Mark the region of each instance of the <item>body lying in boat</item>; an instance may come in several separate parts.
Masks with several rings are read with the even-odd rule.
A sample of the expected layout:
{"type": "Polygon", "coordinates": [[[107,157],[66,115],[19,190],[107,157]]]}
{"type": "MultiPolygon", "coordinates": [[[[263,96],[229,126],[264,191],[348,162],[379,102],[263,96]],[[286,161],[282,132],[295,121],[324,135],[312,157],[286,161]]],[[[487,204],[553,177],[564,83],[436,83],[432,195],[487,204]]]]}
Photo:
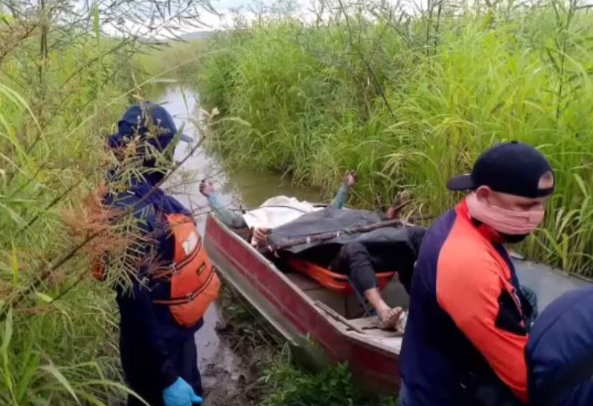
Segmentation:
{"type": "MultiPolygon", "coordinates": [[[[383,298],[380,292],[377,274],[398,274],[408,290],[417,248],[412,248],[413,254],[407,253],[404,257],[413,259],[404,261],[391,254],[391,244],[370,244],[354,240],[344,242],[340,249],[332,254],[330,263],[322,264],[323,258],[310,257],[310,261],[314,264],[326,266],[333,272],[347,276],[363,303],[369,303],[370,310],[377,313],[384,327],[388,329],[395,329],[405,317],[403,307],[390,307],[383,298]]],[[[286,225],[290,228],[303,216],[321,211],[342,209],[347,201],[349,189],[356,183],[357,177],[353,171],[347,172],[342,185],[335,198],[329,206],[322,207],[306,202],[284,196],[279,196],[269,199],[258,208],[243,214],[233,213],[223,205],[211,182],[201,181],[200,190],[207,198],[212,209],[225,224],[250,239],[255,246],[263,247],[267,245],[268,236],[274,231],[286,225]]],[[[326,228],[310,227],[306,231],[313,234],[342,227],[349,223],[335,217],[333,222],[325,222],[326,228]]],[[[387,211],[386,216],[380,216],[379,220],[394,219],[398,214],[400,209],[407,204],[398,201],[387,211]]],[[[276,249],[275,255],[281,254],[280,250],[276,249]]],[[[322,257],[328,257],[325,252],[322,257]]]]}
{"type": "MultiPolygon", "coordinates": [[[[327,278],[324,285],[295,265],[295,261],[304,264],[302,259],[285,250],[281,259],[272,260],[270,255],[264,255],[211,214],[207,221],[204,243],[212,261],[227,284],[232,287],[256,309],[289,342],[299,347],[311,356],[310,360],[323,363],[327,361],[346,362],[358,382],[374,393],[395,393],[399,384],[398,358],[402,342],[402,331],[390,331],[382,329],[376,316],[366,315],[365,309],[349,284],[346,276],[334,273],[324,274],[327,278]]],[[[408,296],[403,286],[395,276],[388,280],[380,278],[384,300],[392,307],[407,307],[408,296]]]]}
{"type": "Polygon", "coordinates": [[[384,298],[381,291],[393,277],[408,291],[417,255],[425,230],[419,227],[405,227],[398,221],[378,213],[364,210],[339,210],[328,208],[322,211],[307,214],[292,222],[273,230],[268,239],[268,248],[275,252],[281,247],[280,251],[289,258],[289,267],[305,273],[329,289],[347,290],[354,293],[365,307],[366,314],[376,313],[386,329],[396,329],[405,317],[402,306],[390,306],[384,298]],[[341,286],[336,281],[341,278],[343,282],[341,286]],[[313,236],[308,239],[302,236],[313,236]]]}
{"type": "MultiPolygon", "coordinates": [[[[347,289],[356,294],[365,307],[368,314],[376,313],[385,329],[403,328],[402,322],[405,318],[404,309],[400,306],[391,306],[384,300],[381,290],[395,274],[408,291],[417,252],[425,230],[415,227],[407,229],[393,226],[371,230],[373,225],[394,219],[399,212],[396,206],[392,206],[385,215],[363,210],[342,210],[345,184],[334,201],[338,203],[316,208],[309,203],[296,201],[279,209],[277,205],[265,205],[243,216],[245,224],[251,222],[254,218],[275,220],[277,225],[261,238],[262,245],[269,247],[269,242],[290,240],[294,241],[304,235],[318,235],[336,230],[346,230],[361,225],[370,227],[368,232],[350,232],[340,238],[331,238],[312,244],[293,244],[291,249],[272,248],[268,253],[274,252],[272,259],[284,270],[293,269],[303,272],[327,288],[347,289]],[[288,213],[286,219],[281,216],[283,211],[288,213]],[[286,206],[295,208],[287,211],[286,206]]],[[[226,225],[236,230],[242,235],[244,227],[238,229],[234,227],[239,221],[231,221],[226,209],[221,212],[219,203],[209,194],[215,212],[226,225]]],[[[284,197],[278,197],[267,200],[272,201],[289,199],[284,197]]]]}

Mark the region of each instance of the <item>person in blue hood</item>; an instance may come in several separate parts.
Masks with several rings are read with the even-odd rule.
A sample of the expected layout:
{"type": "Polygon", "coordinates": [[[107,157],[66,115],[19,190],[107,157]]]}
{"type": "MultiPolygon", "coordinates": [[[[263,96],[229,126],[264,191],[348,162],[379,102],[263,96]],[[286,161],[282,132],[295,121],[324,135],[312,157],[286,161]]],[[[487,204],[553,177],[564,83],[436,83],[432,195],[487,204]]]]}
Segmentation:
{"type": "Polygon", "coordinates": [[[526,352],[529,380],[530,406],[593,406],[593,286],[566,293],[548,306],[534,323],[526,352]]]}
{"type": "MultiPolygon", "coordinates": [[[[190,323],[180,324],[170,307],[157,304],[161,300],[171,299],[171,278],[155,279],[146,258],[151,258],[154,263],[169,264],[175,270],[176,245],[171,230],[164,219],[171,215],[181,215],[191,219],[191,214],[182,204],[159,188],[159,184],[170,170],[175,145],[179,140],[190,142],[191,138],[179,134],[172,118],[164,107],[151,103],[141,103],[130,106],[118,124],[118,132],[109,138],[108,145],[118,159],[119,164],[108,172],[107,187],[108,191],[103,200],[104,207],[132,212],[143,238],[134,250],[130,283],[115,283],[116,298],[120,314],[120,357],[126,381],[130,388],[152,406],[189,406],[202,403],[201,392],[201,380],[197,365],[197,350],[194,335],[203,323],[201,316],[190,323]]],[[[129,396],[127,406],[144,405],[134,396],[129,396]]]]}

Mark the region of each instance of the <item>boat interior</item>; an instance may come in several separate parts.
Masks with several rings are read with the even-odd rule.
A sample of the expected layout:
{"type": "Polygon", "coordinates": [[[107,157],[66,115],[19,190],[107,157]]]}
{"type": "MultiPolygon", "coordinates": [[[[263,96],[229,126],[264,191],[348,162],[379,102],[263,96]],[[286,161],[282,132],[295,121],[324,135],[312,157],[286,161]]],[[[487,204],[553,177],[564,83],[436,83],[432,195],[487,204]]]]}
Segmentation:
{"type": "MultiPolygon", "coordinates": [[[[333,291],[323,286],[308,276],[295,271],[289,271],[285,275],[309,297],[313,300],[326,317],[331,319],[347,333],[352,333],[365,340],[379,342],[384,345],[399,351],[401,344],[402,330],[388,331],[381,329],[378,317],[368,311],[363,303],[355,293],[344,294],[333,291]]],[[[383,299],[392,307],[401,307],[408,309],[408,296],[402,284],[397,281],[395,276],[382,291],[383,299]]]]}
{"type": "MultiPolygon", "coordinates": [[[[379,319],[360,295],[352,291],[348,292],[338,291],[328,288],[310,276],[290,266],[288,257],[282,255],[273,261],[277,269],[281,272],[305,294],[310,298],[321,313],[344,333],[353,336],[357,339],[369,342],[385,347],[389,350],[399,352],[401,344],[405,322],[401,324],[397,330],[385,330],[381,328],[379,319]]],[[[383,288],[381,292],[384,300],[390,307],[401,307],[407,310],[409,303],[409,298],[405,288],[394,275],[383,288]]],[[[311,252],[305,256],[306,260],[327,269],[332,258],[336,255],[337,251],[333,249],[311,252]]]]}
{"type": "MultiPolygon", "coordinates": [[[[367,312],[363,303],[355,293],[350,293],[344,294],[333,291],[321,285],[316,281],[309,277],[298,272],[291,271],[285,275],[314,301],[320,301],[339,314],[349,320],[354,320],[364,317],[367,312]]],[[[403,286],[397,280],[395,276],[382,291],[382,295],[387,304],[393,307],[408,308],[408,296],[403,286]]]]}
{"type": "MultiPolygon", "coordinates": [[[[367,341],[373,341],[398,352],[401,346],[404,323],[395,331],[382,330],[378,317],[374,314],[369,306],[358,293],[338,291],[324,286],[312,277],[287,265],[287,261],[280,261],[277,265],[289,280],[299,288],[309,297],[324,316],[330,320],[339,328],[347,334],[351,334],[357,338],[367,341]]],[[[404,287],[398,280],[396,275],[382,288],[382,297],[389,306],[407,309],[409,304],[409,297],[404,287]]],[[[327,261],[322,259],[318,264],[325,267],[327,261]]]]}

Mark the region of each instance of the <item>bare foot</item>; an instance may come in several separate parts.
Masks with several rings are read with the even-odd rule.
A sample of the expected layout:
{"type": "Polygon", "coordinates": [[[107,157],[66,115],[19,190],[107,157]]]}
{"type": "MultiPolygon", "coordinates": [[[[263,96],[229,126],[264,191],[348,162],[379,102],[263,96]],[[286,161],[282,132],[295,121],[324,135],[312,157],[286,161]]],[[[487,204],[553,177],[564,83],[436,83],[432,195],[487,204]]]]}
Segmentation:
{"type": "Polygon", "coordinates": [[[385,330],[396,330],[400,319],[403,313],[403,308],[399,307],[394,308],[386,308],[378,312],[378,315],[381,322],[381,328],[385,330]]]}

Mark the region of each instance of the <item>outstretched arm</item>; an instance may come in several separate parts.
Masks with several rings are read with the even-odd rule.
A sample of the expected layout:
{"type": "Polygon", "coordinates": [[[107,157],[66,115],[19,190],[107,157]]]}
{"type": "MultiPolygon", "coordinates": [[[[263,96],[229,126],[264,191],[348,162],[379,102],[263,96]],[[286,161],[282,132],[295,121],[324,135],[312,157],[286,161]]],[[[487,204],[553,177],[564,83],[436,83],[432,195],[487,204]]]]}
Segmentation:
{"type": "Polygon", "coordinates": [[[329,206],[338,209],[342,209],[346,204],[348,200],[350,188],[354,186],[358,179],[356,172],[352,171],[348,171],[345,176],[344,180],[341,186],[333,200],[329,206]]]}
{"type": "Polygon", "coordinates": [[[235,228],[242,228],[247,227],[242,215],[229,210],[223,202],[220,195],[216,192],[212,183],[204,180],[200,184],[199,189],[202,194],[206,196],[210,207],[216,214],[219,219],[227,226],[235,228]]]}
{"type": "Polygon", "coordinates": [[[243,228],[247,226],[242,215],[234,212],[228,209],[224,203],[222,203],[222,200],[219,194],[215,192],[215,193],[207,197],[209,205],[214,211],[220,220],[226,225],[230,227],[237,228],[243,228]]]}

